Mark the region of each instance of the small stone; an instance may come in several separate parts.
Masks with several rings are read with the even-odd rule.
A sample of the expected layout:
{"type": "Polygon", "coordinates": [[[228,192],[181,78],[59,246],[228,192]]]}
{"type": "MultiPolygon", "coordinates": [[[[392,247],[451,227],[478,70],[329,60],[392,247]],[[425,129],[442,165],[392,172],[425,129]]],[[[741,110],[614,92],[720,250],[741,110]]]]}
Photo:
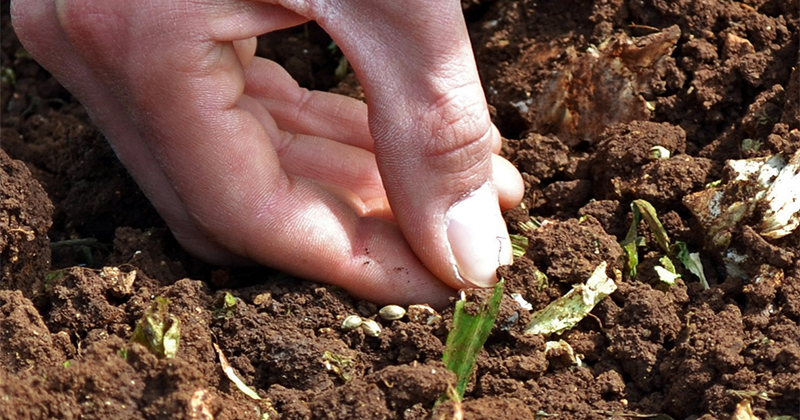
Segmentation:
{"type": "Polygon", "coordinates": [[[381,327],[376,321],[369,319],[362,321],[361,327],[365,334],[366,335],[372,337],[378,337],[381,332],[381,327]]]}
{"type": "Polygon", "coordinates": [[[378,315],[384,320],[389,321],[398,320],[404,317],[406,313],[405,309],[397,305],[387,305],[380,309],[378,315]]]}
{"type": "Polygon", "coordinates": [[[350,315],[345,318],[341,326],[342,330],[347,331],[357,328],[363,324],[363,320],[357,315],[350,315]]]}

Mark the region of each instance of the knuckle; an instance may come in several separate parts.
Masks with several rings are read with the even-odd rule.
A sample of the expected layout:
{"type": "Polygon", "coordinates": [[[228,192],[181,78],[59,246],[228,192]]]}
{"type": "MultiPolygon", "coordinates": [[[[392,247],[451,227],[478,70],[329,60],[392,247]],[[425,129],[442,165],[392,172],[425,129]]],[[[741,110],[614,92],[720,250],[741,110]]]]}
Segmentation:
{"type": "Polygon", "coordinates": [[[456,170],[468,170],[486,161],[491,153],[491,142],[492,124],[485,104],[480,96],[463,94],[462,89],[474,89],[470,86],[444,93],[435,101],[422,120],[430,123],[430,134],[423,144],[423,156],[430,162],[437,162],[451,171],[456,170]]]}

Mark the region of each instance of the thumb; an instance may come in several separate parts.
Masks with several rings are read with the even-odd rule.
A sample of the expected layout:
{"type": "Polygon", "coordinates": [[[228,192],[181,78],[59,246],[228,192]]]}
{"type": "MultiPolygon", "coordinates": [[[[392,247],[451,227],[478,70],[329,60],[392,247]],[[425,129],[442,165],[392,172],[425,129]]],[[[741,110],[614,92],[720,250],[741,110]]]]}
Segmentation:
{"type": "Polygon", "coordinates": [[[373,2],[354,0],[340,6],[345,13],[328,12],[329,16],[319,20],[347,56],[364,86],[369,109],[370,129],[375,141],[375,153],[390,204],[407,241],[429,270],[451,286],[461,288],[470,285],[489,286],[496,282],[495,270],[499,265],[512,263],[511,245],[497,199],[518,203],[522,192],[521,178],[509,163],[493,164],[491,149],[500,142],[499,133],[492,125],[476,68],[459,1],[433,2],[422,0],[402,2],[373,2]]]}

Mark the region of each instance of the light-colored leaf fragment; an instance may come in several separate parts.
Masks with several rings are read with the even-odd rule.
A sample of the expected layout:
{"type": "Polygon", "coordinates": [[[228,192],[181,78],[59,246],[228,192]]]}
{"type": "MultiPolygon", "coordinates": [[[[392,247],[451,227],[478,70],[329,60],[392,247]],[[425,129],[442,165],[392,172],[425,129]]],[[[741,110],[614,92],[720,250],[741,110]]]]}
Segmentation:
{"type": "Polygon", "coordinates": [[[216,343],[212,343],[213,346],[218,355],[221,367],[226,375],[236,386],[239,390],[249,397],[256,400],[261,400],[262,398],[252,389],[241,380],[236,374],[233,368],[229,363],[220,348],[216,343]]]}
{"type": "Polygon", "coordinates": [[[738,403],[732,415],[731,420],[759,420],[752,411],[751,405],[751,401],[748,399],[744,399],[738,403]]]}
{"type": "Polygon", "coordinates": [[[783,167],[767,191],[764,200],[768,206],[760,226],[760,234],[771,239],[777,239],[788,235],[800,225],[800,149],[793,156],[787,165],[783,167]]]}
{"type": "Polygon", "coordinates": [[[710,288],[704,273],[703,265],[702,264],[699,253],[689,253],[687,246],[685,243],[679,241],[675,243],[679,249],[677,256],[686,269],[687,269],[700,279],[701,286],[706,290],[710,288]]]}
{"type": "Polygon", "coordinates": [[[126,273],[123,273],[119,267],[104,266],[101,271],[100,276],[110,283],[109,291],[112,295],[119,298],[126,297],[132,294],[133,290],[133,284],[136,278],[137,273],[136,269],[126,273]]]}
{"type": "Polygon", "coordinates": [[[527,334],[541,334],[548,335],[554,333],[560,333],[573,327],[589,313],[598,302],[616,290],[616,283],[606,275],[607,262],[602,262],[594,271],[585,284],[574,285],[573,289],[560,298],[552,302],[546,307],[532,315],[531,320],[525,332],[527,334]]]}
{"type": "Polygon", "coordinates": [[[323,362],[326,369],[333,372],[339,376],[344,382],[348,382],[352,378],[351,371],[355,364],[355,359],[352,357],[336,353],[326,350],[323,355],[323,362]]]}
{"type": "Polygon", "coordinates": [[[582,367],[582,361],[579,356],[575,354],[574,350],[569,343],[561,339],[557,341],[547,341],[545,344],[545,350],[544,352],[546,357],[551,353],[558,351],[562,351],[566,352],[570,360],[578,367],[582,367]]]}
{"type": "Polygon", "coordinates": [[[681,277],[676,271],[675,267],[671,260],[668,256],[664,256],[659,259],[661,266],[655,266],[654,269],[658,276],[660,281],[671,286],[674,285],[676,280],[681,277]]]}
{"type": "Polygon", "coordinates": [[[520,306],[522,308],[530,312],[533,308],[531,304],[526,300],[524,298],[521,294],[517,293],[512,293],[514,294],[511,294],[512,299],[517,302],[520,306]]]}
{"type": "Polygon", "coordinates": [[[170,314],[171,325],[169,327],[163,334],[163,340],[162,344],[164,357],[168,358],[172,358],[177,355],[180,339],[180,321],[175,315],[170,314]]]}
{"type": "Polygon", "coordinates": [[[722,251],[728,248],[733,234],[742,222],[753,216],[761,216],[762,221],[757,229],[760,234],[770,239],[775,239],[788,235],[800,225],[800,150],[787,161],[785,155],[779,154],[766,158],[757,158],[741,160],[733,160],[726,162],[725,172],[733,174],[726,183],[684,197],[684,204],[693,214],[716,249],[722,251]],[[761,209],[765,209],[762,215],[756,213],[761,209]]]}
{"type": "Polygon", "coordinates": [[[702,286],[706,290],[710,288],[710,287],[704,274],[703,266],[700,257],[699,253],[688,253],[690,264],[686,264],[688,269],[699,278],[702,286]]]}
{"type": "Polygon", "coordinates": [[[674,273],[661,266],[655,266],[654,268],[658,276],[660,281],[671,286],[675,284],[675,281],[681,276],[674,273]]]}

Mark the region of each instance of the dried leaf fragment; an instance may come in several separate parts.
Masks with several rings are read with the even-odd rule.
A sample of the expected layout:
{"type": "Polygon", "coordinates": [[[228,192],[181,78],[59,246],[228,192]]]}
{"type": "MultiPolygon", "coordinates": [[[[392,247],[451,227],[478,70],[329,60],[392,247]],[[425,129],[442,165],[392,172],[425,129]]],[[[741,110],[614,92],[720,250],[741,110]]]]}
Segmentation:
{"type": "Polygon", "coordinates": [[[751,403],[749,399],[744,399],[738,403],[735,409],[731,418],[733,420],[759,420],[754,414],[751,407],[751,403]]]}
{"type": "Polygon", "coordinates": [[[177,354],[180,338],[180,321],[176,316],[168,312],[169,303],[169,299],[162,297],[156,297],[151,307],[146,310],[142,318],[138,321],[130,341],[140,343],[159,357],[172,358],[177,354]]]}
{"type": "Polygon", "coordinates": [[[220,364],[225,374],[236,386],[239,390],[249,397],[255,400],[261,400],[261,397],[238,377],[232,367],[227,360],[219,346],[215,343],[211,343],[218,355],[220,364]]]}
{"type": "Polygon", "coordinates": [[[759,227],[761,235],[771,239],[776,239],[788,235],[800,225],[800,151],[797,151],[786,166],[782,169],[770,186],[766,193],[764,200],[769,206],[765,212],[762,222],[759,227]]]}
{"type": "Polygon", "coordinates": [[[613,280],[606,275],[607,262],[601,262],[596,268],[585,284],[578,284],[563,296],[557,299],[541,310],[533,314],[524,334],[539,334],[548,335],[554,333],[559,333],[574,327],[579,322],[603,299],[615,291],[617,287],[613,280]]]}
{"type": "Polygon", "coordinates": [[[771,239],[781,238],[793,232],[800,224],[800,150],[788,161],[781,153],[770,157],[727,161],[726,172],[730,173],[729,180],[721,186],[713,187],[690,195],[684,198],[684,203],[698,220],[709,240],[711,246],[720,250],[726,249],[730,243],[732,234],[743,220],[754,214],[759,208],[765,208],[758,230],[761,235],[771,239]]]}
{"type": "Polygon", "coordinates": [[[606,128],[617,123],[638,120],[648,120],[654,107],[641,95],[650,93],[650,84],[658,75],[661,70],[663,59],[670,54],[681,34],[679,27],[674,25],[659,32],[643,37],[632,39],[624,33],[603,42],[598,47],[590,46],[584,54],[574,55],[544,88],[540,94],[518,107],[531,118],[533,131],[541,133],[554,133],[567,145],[573,146],[583,141],[592,142],[606,128]]]}

